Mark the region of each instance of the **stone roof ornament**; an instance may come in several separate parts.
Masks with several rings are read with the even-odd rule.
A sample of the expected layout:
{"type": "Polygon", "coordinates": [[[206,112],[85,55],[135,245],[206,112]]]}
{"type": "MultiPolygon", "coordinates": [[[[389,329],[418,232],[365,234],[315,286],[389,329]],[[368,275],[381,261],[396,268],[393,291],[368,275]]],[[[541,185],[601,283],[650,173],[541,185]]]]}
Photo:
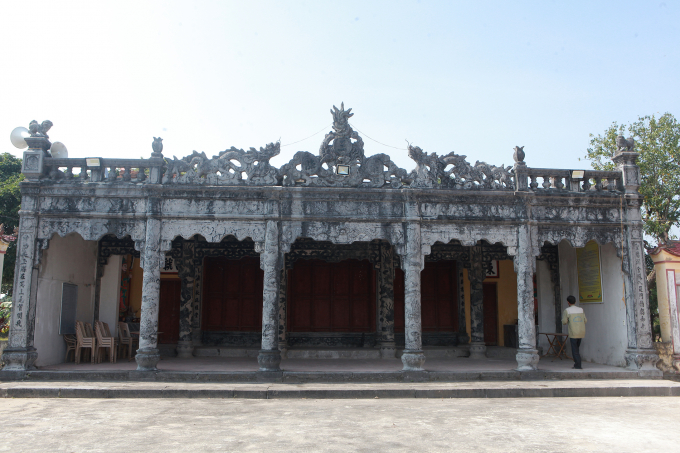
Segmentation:
{"type": "Polygon", "coordinates": [[[400,168],[392,162],[388,154],[378,154],[366,157],[364,153],[364,143],[358,133],[351,128],[348,121],[354,114],[342,104],[339,110],[335,105],[330,111],[333,117],[333,130],[325,136],[319,150],[319,157],[305,151],[298,151],[290,162],[282,166],[279,172],[283,186],[357,187],[371,187],[375,188],[386,187],[399,188],[403,187],[407,174],[406,170],[400,168]]]}
{"type": "Polygon", "coordinates": [[[53,124],[50,120],[46,120],[39,124],[36,120],[32,120],[29,125],[29,130],[31,134],[31,137],[43,137],[49,139],[47,133],[53,124]]]}
{"type": "Polygon", "coordinates": [[[524,146],[515,146],[513,156],[515,163],[524,163],[525,154],[523,150],[524,146]]]}
{"type": "Polygon", "coordinates": [[[154,158],[163,158],[162,152],[163,148],[162,139],[161,137],[153,137],[152,148],[153,151],[151,157],[154,158]]]}
{"type": "Polygon", "coordinates": [[[477,161],[474,166],[468,163],[465,155],[458,155],[454,152],[440,157],[435,153],[428,154],[418,147],[408,144],[408,154],[416,163],[416,167],[409,176],[411,188],[439,188],[462,189],[513,189],[513,171],[511,166],[506,167],[502,165],[500,167],[477,161]]]}
{"type": "Polygon", "coordinates": [[[278,170],[270,165],[269,160],[280,153],[280,142],[269,144],[259,150],[251,148],[247,151],[233,147],[210,158],[203,152],[199,153],[195,151],[190,155],[180,159],[173,156],[173,160],[168,160],[168,167],[162,179],[162,183],[222,185],[257,185],[262,186],[279,184],[278,170]]]}
{"type": "Polygon", "coordinates": [[[616,139],[617,153],[626,152],[634,152],[635,142],[634,138],[630,137],[627,140],[624,136],[620,135],[616,139]]]}

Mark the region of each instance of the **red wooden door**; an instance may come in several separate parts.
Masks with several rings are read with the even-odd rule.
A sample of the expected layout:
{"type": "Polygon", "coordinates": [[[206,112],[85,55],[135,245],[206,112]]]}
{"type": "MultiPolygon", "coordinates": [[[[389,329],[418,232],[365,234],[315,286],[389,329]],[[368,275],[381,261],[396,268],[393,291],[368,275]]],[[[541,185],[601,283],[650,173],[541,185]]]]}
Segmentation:
{"type": "Polygon", "coordinates": [[[158,330],[160,333],[157,341],[161,344],[173,344],[178,342],[179,338],[179,315],[181,288],[181,284],[180,280],[161,280],[159,300],[159,319],[158,330]]]}
{"type": "Polygon", "coordinates": [[[395,269],[394,286],[394,314],[395,332],[404,332],[405,328],[405,305],[404,298],[405,294],[404,283],[404,271],[400,268],[395,269]]]}
{"type": "Polygon", "coordinates": [[[262,320],[263,282],[263,271],[259,268],[259,258],[248,257],[237,260],[233,260],[222,257],[207,257],[204,262],[202,329],[208,331],[249,331],[256,332],[261,331],[262,320]]]}
{"type": "MultiPolygon", "coordinates": [[[[422,327],[423,332],[448,332],[457,331],[458,325],[456,270],[456,261],[438,261],[436,262],[426,262],[424,269],[421,273],[421,305],[422,327]]],[[[394,286],[395,308],[395,331],[404,332],[404,272],[400,269],[396,269],[394,286]]]]}
{"type": "Polygon", "coordinates": [[[498,318],[497,295],[497,288],[496,283],[483,283],[483,320],[484,340],[486,345],[498,345],[498,318]]]}
{"type": "Polygon", "coordinates": [[[294,332],[375,332],[375,275],[369,261],[347,260],[337,263],[330,263],[318,260],[299,260],[289,272],[288,315],[288,330],[294,332]]]}

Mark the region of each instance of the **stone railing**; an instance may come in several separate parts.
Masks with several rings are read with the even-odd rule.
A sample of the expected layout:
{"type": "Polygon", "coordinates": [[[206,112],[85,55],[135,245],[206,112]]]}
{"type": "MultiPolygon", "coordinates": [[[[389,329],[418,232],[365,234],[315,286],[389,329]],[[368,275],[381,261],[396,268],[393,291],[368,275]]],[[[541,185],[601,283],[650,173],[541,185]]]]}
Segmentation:
{"type": "Polygon", "coordinates": [[[85,181],[94,182],[117,183],[125,182],[136,183],[159,183],[164,163],[163,159],[115,159],[93,158],[89,159],[81,158],[55,158],[45,157],[43,161],[44,167],[43,180],[71,182],[85,181]]]}
{"type": "Polygon", "coordinates": [[[572,178],[572,170],[538,168],[520,167],[515,167],[515,173],[516,183],[519,190],[528,190],[538,192],[544,191],[593,192],[623,192],[622,173],[619,171],[607,171],[585,170],[582,178],[572,178]]]}

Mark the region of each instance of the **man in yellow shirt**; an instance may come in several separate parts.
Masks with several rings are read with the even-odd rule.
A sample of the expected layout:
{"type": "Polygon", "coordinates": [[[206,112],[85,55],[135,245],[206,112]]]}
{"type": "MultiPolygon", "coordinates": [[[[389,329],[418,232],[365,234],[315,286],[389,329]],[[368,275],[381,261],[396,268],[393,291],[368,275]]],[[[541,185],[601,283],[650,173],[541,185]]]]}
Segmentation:
{"type": "Polygon", "coordinates": [[[575,306],[575,297],[570,295],[566,298],[570,306],[562,313],[562,325],[568,324],[568,330],[574,363],[573,369],[582,369],[579,350],[581,342],[585,335],[587,319],[582,308],[575,306]]]}

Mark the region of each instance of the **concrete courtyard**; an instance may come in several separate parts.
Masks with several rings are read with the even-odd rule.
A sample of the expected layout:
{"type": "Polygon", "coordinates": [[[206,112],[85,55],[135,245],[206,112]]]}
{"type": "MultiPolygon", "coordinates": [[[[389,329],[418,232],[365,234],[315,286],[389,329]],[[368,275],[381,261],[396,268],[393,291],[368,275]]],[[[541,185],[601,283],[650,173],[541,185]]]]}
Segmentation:
{"type": "Polygon", "coordinates": [[[621,398],[596,398],[443,399],[269,400],[226,399],[2,399],[0,403],[5,417],[0,451],[27,452],[101,452],[118,451],[141,452],[193,451],[342,452],[353,451],[372,452],[444,452],[459,451],[482,452],[675,452],[680,444],[680,398],[667,397],[621,398]]]}

